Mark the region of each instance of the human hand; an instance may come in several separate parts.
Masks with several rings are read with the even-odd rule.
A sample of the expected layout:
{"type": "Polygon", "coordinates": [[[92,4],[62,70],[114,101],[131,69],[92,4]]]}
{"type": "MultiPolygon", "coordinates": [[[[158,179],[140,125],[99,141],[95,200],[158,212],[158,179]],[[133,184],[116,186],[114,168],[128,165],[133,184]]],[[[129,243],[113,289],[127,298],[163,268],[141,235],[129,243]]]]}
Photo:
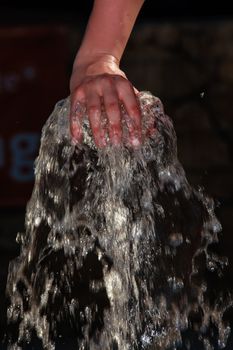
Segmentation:
{"type": "Polygon", "coordinates": [[[120,144],[122,140],[122,119],[120,107],[120,103],[123,103],[128,116],[126,122],[129,132],[129,143],[135,147],[140,145],[142,136],[141,129],[141,113],[139,104],[136,95],[138,91],[127,78],[125,74],[119,67],[119,63],[116,58],[110,55],[101,55],[87,59],[81,57],[75,61],[70,83],[71,100],[70,119],[70,129],[73,140],[77,142],[82,142],[81,115],[78,111],[77,105],[80,104],[86,107],[87,112],[94,139],[96,146],[101,148],[107,145],[106,132],[108,132],[110,143],[114,145],[120,144]],[[108,131],[103,125],[101,118],[101,103],[103,103],[108,120],[108,131]]]}

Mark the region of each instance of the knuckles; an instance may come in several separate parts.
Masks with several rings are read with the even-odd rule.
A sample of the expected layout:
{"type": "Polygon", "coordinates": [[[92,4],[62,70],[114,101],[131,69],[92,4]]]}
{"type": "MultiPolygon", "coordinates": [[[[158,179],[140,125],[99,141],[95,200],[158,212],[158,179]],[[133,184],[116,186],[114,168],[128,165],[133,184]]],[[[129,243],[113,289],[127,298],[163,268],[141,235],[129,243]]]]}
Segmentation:
{"type": "Polygon", "coordinates": [[[94,117],[99,115],[100,113],[100,109],[98,105],[91,105],[89,106],[88,107],[88,111],[90,115],[91,116],[93,116],[94,117]]]}
{"type": "Polygon", "coordinates": [[[132,105],[129,107],[129,111],[132,116],[134,116],[139,117],[140,115],[139,107],[135,104],[136,105],[132,105]]]}
{"type": "Polygon", "coordinates": [[[120,112],[119,108],[119,104],[118,101],[115,101],[111,102],[106,105],[107,111],[109,113],[119,114],[120,112]]]}
{"type": "MultiPolygon", "coordinates": [[[[134,94],[133,86],[129,80],[121,75],[105,73],[100,75],[86,76],[84,79],[79,85],[75,87],[71,93],[71,108],[74,109],[75,105],[78,101],[86,105],[90,119],[91,127],[96,145],[100,144],[102,139],[101,135],[102,131],[100,119],[101,115],[101,101],[97,101],[93,100],[88,102],[88,95],[92,92],[96,91],[97,94],[101,93],[102,89],[108,90],[108,101],[105,101],[105,108],[108,116],[109,128],[109,134],[110,138],[114,138],[115,136],[120,137],[122,132],[121,125],[121,111],[119,101],[119,99],[129,103],[128,109],[126,106],[127,111],[133,124],[129,129],[135,130],[139,128],[141,112],[136,100],[133,102],[129,89],[134,94]],[[116,94],[116,89],[118,92],[118,98],[116,94]],[[128,102],[126,96],[130,97],[128,102]]],[[[73,125],[73,129],[71,125],[71,132],[78,137],[79,132],[76,125],[73,125]]]]}

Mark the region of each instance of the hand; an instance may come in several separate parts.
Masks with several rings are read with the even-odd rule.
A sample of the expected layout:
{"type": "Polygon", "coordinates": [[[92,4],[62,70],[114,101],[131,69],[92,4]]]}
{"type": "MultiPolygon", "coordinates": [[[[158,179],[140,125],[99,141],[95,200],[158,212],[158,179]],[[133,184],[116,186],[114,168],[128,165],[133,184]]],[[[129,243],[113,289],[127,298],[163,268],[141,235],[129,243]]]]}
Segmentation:
{"type": "Polygon", "coordinates": [[[75,142],[82,142],[81,119],[81,115],[76,111],[78,103],[85,105],[96,146],[101,148],[106,146],[106,131],[101,120],[101,104],[103,101],[108,120],[108,133],[111,144],[116,145],[121,143],[122,139],[122,119],[119,102],[123,103],[129,117],[126,122],[129,132],[129,141],[132,146],[138,146],[141,142],[141,114],[139,105],[136,97],[137,91],[128,80],[124,72],[120,69],[116,58],[110,55],[102,55],[86,59],[80,58],[75,61],[70,83],[71,99],[70,124],[70,131],[75,142]]]}

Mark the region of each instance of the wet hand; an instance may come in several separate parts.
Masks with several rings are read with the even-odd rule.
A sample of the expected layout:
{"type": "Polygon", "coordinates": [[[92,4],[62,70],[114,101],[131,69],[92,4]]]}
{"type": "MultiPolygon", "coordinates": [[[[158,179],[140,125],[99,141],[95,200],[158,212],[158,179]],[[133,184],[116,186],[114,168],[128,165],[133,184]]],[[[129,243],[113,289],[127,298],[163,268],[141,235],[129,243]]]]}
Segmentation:
{"type": "Polygon", "coordinates": [[[70,129],[73,140],[78,143],[82,142],[82,137],[81,122],[82,114],[79,110],[78,106],[85,106],[88,116],[94,139],[96,146],[101,148],[107,145],[106,132],[109,136],[110,144],[117,145],[122,142],[122,117],[119,103],[123,103],[128,116],[126,122],[129,132],[129,141],[132,146],[136,146],[140,145],[142,136],[141,133],[141,113],[139,104],[136,95],[138,91],[127,78],[125,74],[119,67],[117,60],[112,55],[105,55],[86,60],[82,59],[75,62],[70,82],[71,99],[70,120],[70,129]],[[107,131],[101,119],[101,104],[103,103],[107,117],[107,131]]]}

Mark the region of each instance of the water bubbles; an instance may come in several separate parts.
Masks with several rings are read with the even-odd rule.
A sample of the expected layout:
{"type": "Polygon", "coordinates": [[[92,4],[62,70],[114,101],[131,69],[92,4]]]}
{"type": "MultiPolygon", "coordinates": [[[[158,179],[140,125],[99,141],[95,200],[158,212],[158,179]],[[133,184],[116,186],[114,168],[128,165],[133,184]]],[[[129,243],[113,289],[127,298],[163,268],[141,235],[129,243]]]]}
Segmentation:
{"type": "MultiPolygon", "coordinates": [[[[43,128],[40,153],[36,163],[36,176],[34,189],[27,209],[25,234],[17,234],[17,240],[21,245],[21,255],[10,264],[7,291],[11,301],[7,314],[9,323],[18,322],[19,337],[13,347],[20,349],[22,340],[30,343],[32,329],[41,340],[44,348],[54,350],[59,339],[65,344],[66,330],[62,330],[66,319],[70,330],[74,331],[78,348],[91,350],[116,348],[123,350],[178,349],[182,342],[181,332],[195,332],[205,350],[213,349],[212,321],[219,332],[218,347],[224,347],[231,329],[223,324],[222,317],[227,307],[223,300],[212,307],[207,299],[208,285],[203,271],[217,271],[216,278],[221,274],[228,261],[210,252],[209,245],[218,242],[218,233],[222,228],[215,216],[213,200],[204,196],[204,191],[192,189],[189,185],[183,169],[177,159],[176,139],[171,120],[164,114],[162,102],[149,92],[140,92],[138,96],[142,112],[142,130],[145,137],[147,126],[156,123],[156,133],[135,150],[127,146],[109,147],[103,150],[97,149],[93,141],[86,111],[80,107],[76,112],[83,114],[83,124],[84,144],[75,146],[70,139],[68,118],[69,98],[57,104],[55,110],[43,128]]],[[[191,350],[192,336],[182,345],[191,350]]],[[[123,124],[123,137],[127,138],[127,127],[123,124]]],[[[126,113],[122,104],[122,113],[126,113]]]]}
{"type": "Polygon", "coordinates": [[[35,227],[38,227],[40,225],[41,221],[41,217],[36,217],[34,223],[35,227]]]}
{"type": "Polygon", "coordinates": [[[212,261],[210,259],[207,263],[207,269],[212,272],[214,272],[216,268],[216,264],[212,261]]]}
{"type": "Polygon", "coordinates": [[[115,229],[120,230],[125,224],[126,226],[127,220],[127,211],[123,209],[123,208],[119,206],[118,208],[115,208],[114,215],[112,219],[112,223],[115,227],[115,229]]]}
{"type": "Polygon", "coordinates": [[[163,218],[165,218],[165,213],[164,209],[161,205],[157,204],[156,203],[155,208],[156,210],[160,217],[161,216],[163,218]]]}
{"type": "Polygon", "coordinates": [[[231,327],[229,326],[224,326],[220,328],[220,339],[218,339],[218,345],[220,349],[226,348],[224,347],[227,345],[227,341],[231,333],[231,327]]]}
{"type": "Polygon", "coordinates": [[[222,226],[219,221],[215,218],[214,219],[212,222],[212,229],[213,233],[218,233],[222,230],[222,226]]]}
{"type": "Polygon", "coordinates": [[[49,161],[46,165],[47,174],[48,173],[52,172],[51,171],[51,169],[52,167],[50,162],[49,161]]]}
{"type": "Polygon", "coordinates": [[[122,301],[126,297],[123,293],[123,286],[122,281],[120,275],[115,271],[111,271],[105,275],[105,280],[106,288],[109,300],[113,303],[117,295],[121,295],[122,301]]]}
{"type": "Polygon", "coordinates": [[[175,293],[180,292],[184,287],[184,283],[182,279],[174,277],[170,277],[170,275],[167,279],[167,281],[169,285],[169,286],[172,290],[175,293]]]}
{"type": "Polygon", "coordinates": [[[175,248],[179,246],[183,243],[183,235],[180,233],[173,233],[171,234],[170,234],[168,238],[169,240],[169,244],[173,247],[175,248]]]}
{"type": "Polygon", "coordinates": [[[20,244],[22,242],[23,238],[23,234],[19,232],[18,234],[17,232],[16,238],[16,242],[20,244]]]}
{"type": "Polygon", "coordinates": [[[142,152],[144,157],[146,161],[149,161],[154,160],[155,156],[152,148],[149,144],[149,143],[146,142],[143,148],[142,147],[142,152]]]}
{"type": "Polygon", "coordinates": [[[141,337],[142,346],[145,348],[145,346],[147,346],[151,344],[152,342],[152,338],[147,335],[148,334],[143,334],[141,337]]]}
{"type": "Polygon", "coordinates": [[[209,339],[205,338],[203,339],[204,349],[207,350],[214,350],[214,348],[210,343],[209,339]]]}
{"type": "Polygon", "coordinates": [[[200,97],[203,98],[204,98],[205,92],[204,91],[200,93],[200,97]]]}
{"type": "Polygon", "coordinates": [[[48,214],[47,221],[48,225],[51,226],[52,226],[53,220],[52,222],[52,217],[49,215],[48,214]]]}
{"type": "Polygon", "coordinates": [[[92,313],[90,307],[86,306],[88,307],[85,307],[84,314],[85,314],[85,318],[89,324],[90,322],[91,324],[92,313]]]}

